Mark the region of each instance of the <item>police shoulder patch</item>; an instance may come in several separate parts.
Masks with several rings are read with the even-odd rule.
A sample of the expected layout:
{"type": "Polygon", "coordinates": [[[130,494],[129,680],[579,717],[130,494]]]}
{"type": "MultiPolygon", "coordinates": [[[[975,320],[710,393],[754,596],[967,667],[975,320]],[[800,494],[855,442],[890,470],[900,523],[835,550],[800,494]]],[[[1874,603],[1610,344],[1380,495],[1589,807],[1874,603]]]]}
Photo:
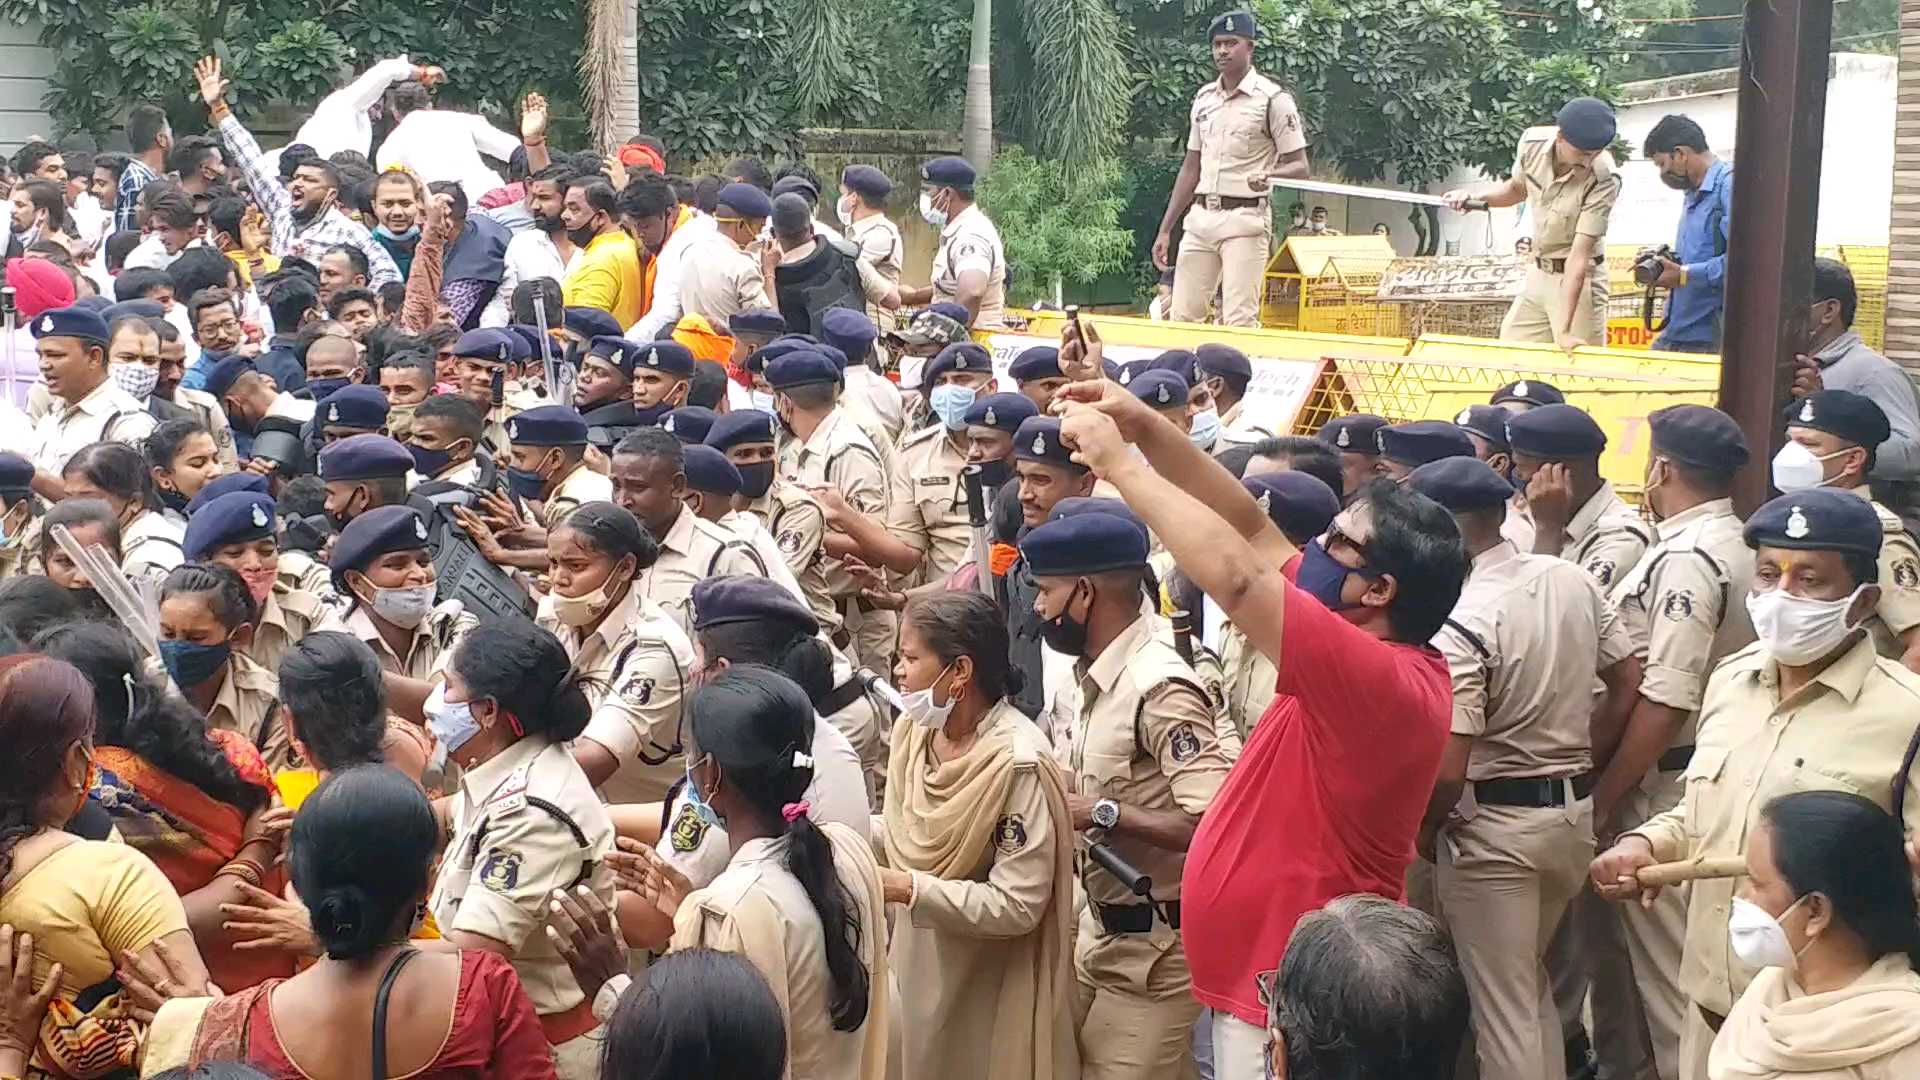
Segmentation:
{"type": "Polygon", "coordinates": [[[640,707],[648,705],[657,684],[655,678],[636,673],[623,682],[619,691],[621,698],[629,705],[640,707]]]}
{"type": "Polygon", "coordinates": [[[1910,557],[1897,560],[1892,568],[1894,581],[1897,586],[1903,589],[1910,589],[1920,588],[1920,563],[1910,557]]]}
{"type": "Polygon", "coordinates": [[[699,816],[691,803],[683,802],[670,830],[670,841],[673,851],[684,854],[692,852],[699,848],[706,834],[708,826],[699,816]]]}
{"type": "Polygon", "coordinates": [[[1177,762],[1190,761],[1200,753],[1201,744],[1192,722],[1184,722],[1174,729],[1170,737],[1170,749],[1173,759],[1177,762]]]}
{"type": "Polygon", "coordinates": [[[776,539],[777,546],[784,552],[788,554],[796,554],[801,550],[803,539],[802,534],[797,530],[785,530],[780,533],[776,539]]]}
{"type": "Polygon", "coordinates": [[[1694,600],[1690,590],[1684,589],[1675,589],[1665,593],[1660,602],[1660,611],[1665,618],[1677,622],[1683,621],[1693,616],[1694,600]]]}
{"type": "Polygon", "coordinates": [[[1604,558],[1594,558],[1588,562],[1585,568],[1590,576],[1603,586],[1611,585],[1617,570],[1617,564],[1615,560],[1604,558]]]}
{"type": "Polygon", "coordinates": [[[1023,850],[1027,843],[1027,836],[1023,816],[1019,814],[1006,814],[999,819],[995,828],[995,846],[1002,854],[1011,855],[1023,850]]]}
{"type": "Polygon", "coordinates": [[[518,853],[494,847],[489,848],[480,866],[479,875],[482,884],[491,891],[505,893],[517,888],[523,857],[518,853]]]}

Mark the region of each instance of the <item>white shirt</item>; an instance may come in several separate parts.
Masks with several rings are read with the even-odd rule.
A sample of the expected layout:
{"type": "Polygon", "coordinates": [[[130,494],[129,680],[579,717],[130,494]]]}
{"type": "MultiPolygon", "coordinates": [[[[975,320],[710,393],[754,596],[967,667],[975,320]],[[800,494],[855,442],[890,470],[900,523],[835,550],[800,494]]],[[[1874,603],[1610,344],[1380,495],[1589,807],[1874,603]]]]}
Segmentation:
{"type": "Polygon", "coordinates": [[[13,453],[28,457],[32,456],[37,447],[35,440],[35,425],[26,413],[0,394],[0,452],[13,453]]]}
{"type": "Polygon", "coordinates": [[[373,127],[368,111],[393,84],[412,79],[414,67],[406,55],[379,62],[346,86],[324,97],[291,142],[309,145],[324,159],[342,150],[352,150],[364,155],[371,154],[373,127]]]}
{"type": "Polygon", "coordinates": [[[550,235],[543,229],[534,227],[512,235],[504,253],[504,269],[501,283],[483,312],[479,323],[480,327],[504,327],[510,322],[510,301],[513,292],[520,283],[541,278],[551,278],[557,283],[564,283],[567,274],[580,259],[581,249],[573,248],[570,257],[563,260],[550,235]]]}
{"type": "Polygon", "coordinates": [[[66,461],[77,451],[90,444],[108,439],[138,447],[153,432],[156,422],[141,403],[122,390],[109,378],[73,404],[55,398],[50,409],[35,425],[34,465],[39,470],[56,475],[60,474],[66,461]]]}
{"type": "Polygon", "coordinates": [[[160,234],[156,232],[145,237],[127,256],[123,269],[166,269],[179,258],[179,253],[169,253],[166,249],[160,234]]]}
{"type": "Polygon", "coordinates": [[[185,349],[184,366],[189,369],[200,360],[202,349],[198,344],[189,321],[184,297],[169,305],[163,318],[177,330],[185,349]]]}
{"type": "Polygon", "coordinates": [[[521,144],[518,137],[496,129],[482,116],[448,110],[420,109],[405,116],[380,146],[377,164],[381,172],[396,165],[408,167],[425,182],[458,181],[470,202],[476,202],[485,194],[504,185],[502,178],[481,159],[482,154],[505,161],[521,144]]]}
{"type": "MultiPolygon", "coordinates": [[[[697,212],[694,217],[676,228],[659,252],[651,305],[647,314],[626,332],[629,339],[640,342],[652,342],[662,328],[675,325],[683,313],[681,298],[681,281],[687,251],[700,240],[717,232],[717,224],[711,216],[697,212]]],[[[716,333],[728,333],[727,327],[712,327],[716,333]]]]}
{"type": "MultiPolygon", "coordinates": [[[[82,192],[68,209],[72,235],[88,247],[97,248],[108,232],[112,217],[111,213],[103,209],[90,192],[82,192]]],[[[104,251],[99,255],[104,258],[104,251]]]]}

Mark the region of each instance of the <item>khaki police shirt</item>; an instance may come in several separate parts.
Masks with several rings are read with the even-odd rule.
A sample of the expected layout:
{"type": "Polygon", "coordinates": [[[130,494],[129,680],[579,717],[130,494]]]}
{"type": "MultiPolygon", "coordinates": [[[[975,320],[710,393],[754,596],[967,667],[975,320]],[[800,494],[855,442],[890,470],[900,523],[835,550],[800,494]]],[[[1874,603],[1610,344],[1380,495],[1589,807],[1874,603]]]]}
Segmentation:
{"type": "Polygon", "coordinates": [[[731,316],[745,309],[774,307],[767,294],[760,260],[714,230],[704,235],[689,248],[683,263],[680,293],[683,312],[702,315],[714,327],[725,328],[731,316]]]}
{"type": "Polygon", "coordinates": [[[277,772],[302,765],[292,745],[290,732],[277,699],[277,680],[273,672],[258,664],[241,652],[231,653],[227,675],[207,712],[209,728],[236,732],[259,749],[270,770],[277,772]]]}
{"type": "Polygon", "coordinates": [[[1878,584],[1881,596],[1870,624],[1876,647],[1882,656],[1898,659],[1906,649],[1898,636],[1920,623],[1920,549],[1900,518],[1880,503],[1872,499],[1870,489],[1861,487],[1845,489],[1868,501],[1880,519],[1883,529],[1882,544],[1878,558],[1878,584]]]}
{"type": "Polygon", "coordinates": [[[217,458],[230,469],[236,468],[238,464],[235,440],[228,417],[221,402],[205,391],[177,386],[174,392],[174,404],[191,409],[203,425],[209,429],[215,442],[217,458]]]}
{"type": "Polygon", "coordinates": [[[1561,557],[1581,567],[1605,590],[1631,570],[1644,555],[1652,539],[1652,533],[1637,511],[1618,496],[1610,481],[1603,481],[1600,488],[1568,521],[1561,557]]]}
{"type": "Polygon", "coordinates": [[[892,477],[886,525],[895,537],[924,554],[922,581],[938,581],[954,570],[968,552],[972,538],[966,495],[961,473],[967,463],[965,451],[956,447],[942,424],[915,433],[902,445],[900,468],[892,477]]]}
{"type": "Polygon", "coordinates": [[[1621,188],[1621,180],[1610,152],[1602,151],[1590,165],[1578,165],[1560,173],[1553,156],[1558,129],[1552,125],[1525,130],[1520,141],[1512,174],[1523,179],[1527,203],[1533,224],[1534,255],[1539,258],[1567,258],[1577,235],[1595,237],[1597,255],[1607,233],[1610,215],[1621,188]]]}
{"type": "Polygon", "coordinates": [[[973,323],[975,329],[1004,329],[1005,302],[1004,287],[1007,265],[1000,233],[978,205],[972,205],[950,220],[941,231],[931,270],[931,282],[934,302],[957,302],[960,273],[977,270],[987,275],[986,290],[973,323]]]}
{"type": "Polygon", "coordinates": [[[674,619],[630,589],[597,626],[583,634],[554,617],[552,596],[541,599],[535,622],[558,637],[577,671],[586,676],[593,715],[582,735],[608,750],[619,762],[618,770],[601,785],[601,794],[614,803],[659,802],[683,775],[682,713],[695,661],[692,642],[674,619]]]}
{"type": "Polygon", "coordinates": [[[343,616],[348,606],[333,587],[330,569],[305,552],[284,549],[279,554],[279,567],[275,582],[289,589],[302,590],[317,598],[343,616]]]}
{"type": "Polygon", "coordinates": [[[363,606],[356,602],[344,620],[347,631],[371,646],[384,671],[415,680],[430,682],[440,677],[446,659],[469,631],[480,623],[478,617],[465,611],[463,603],[457,600],[447,600],[435,606],[413,633],[405,656],[395,655],[363,606]]]}
{"type": "Polygon", "coordinates": [[[774,537],[752,512],[745,510],[728,511],[714,522],[747,543],[751,547],[762,567],[761,573],[780,586],[803,605],[807,603],[807,597],[799,582],[787,564],[787,556],[774,537]]]}
{"type": "Polygon", "coordinates": [[[1244,741],[1277,695],[1277,667],[1265,653],[1251,646],[1245,634],[1229,622],[1221,626],[1221,655],[1225,684],[1223,689],[1228,720],[1244,741]]]}
{"type": "Polygon", "coordinates": [[[762,497],[749,503],[747,509],[773,538],[783,560],[799,586],[803,599],[829,632],[839,629],[841,617],[829,588],[826,573],[828,561],[823,549],[826,530],[824,514],[815,498],[799,486],[784,479],[776,479],[762,497]]]}
{"type": "Polygon", "coordinates": [[[450,822],[452,831],[429,904],[441,933],[470,932],[504,943],[536,1012],[545,1016],[566,1012],[586,1000],[574,976],[545,933],[552,891],[586,885],[611,909],[615,902],[612,873],[603,862],[616,843],[608,813],[565,745],[532,733],[466,772],[453,799],[450,822]]]}
{"type": "MultiPolygon", "coordinates": [[[[868,516],[884,520],[888,504],[888,483],[881,456],[871,440],[845,410],[836,407],[804,441],[794,438],[785,439],[779,450],[779,472],[782,477],[801,485],[829,485],[837,489],[850,506],[868,516]]],[[[838,560],[828,560],[826,575],[830,594],[837,598],[857,594],[861,584],[847,572],[838,560]]]]}
{"type": "Polygon", "coordinates": [[[659,556],[652,566],[642,571],[636,587],[642,598],[676,620],[686,635],[692,636],[691,589],[706,578],[743,574],[764,577],[764,567],[750,545],[719,525],[703,520],[685,507],[659,545],[659,556]]]}
{"type": "Polygon", "coordinates": [[[1196,95],[1191,106],[1187,147],[1200,153],[1200,172],[1195,194],[1243,198],[1267,196],[1270,178],[1283,156],[1306,149],[1307,141],[1293,97],[1258,71],[1252,68],[1232,91],[1225,91],[1219,79],[1204,85],[1196,95]]]}
{"type": "Polygon", "coordinates": [[[183,547],[185,528],[179,521],[160,512],[148,510],[143,512],[122,530],[121,545],[123,554],[121,568],[131,582],[160,581],[167,573],[185,562],[183,547]]]}
{"type": "Polygon", "coordinates": [[[139,448],[155,429],[156,421],[141,403],[122,390],[109,378],[76,402],[53,399],[53,408],[36,422],[32,440],[36,448],[31,457],[36,469],[57,476],[62,473],[65,463],[75,452],[92,443],[112,440],[139,448]]]}
{"type": "MultiPolygon", "coordinates": [[[[1682,803],[1631,831],[1649,841],[1657,861],[1742,856],[1760,809],[1775,796],[1806,790],[1837,790],[1859,795],[1891,813],[1897,774],[1920,728],[1920,678],[1894,661],[1878,657],[1866,636],[1791,697],[1781,700],[1777,666],[1759,643],[1728,657],[1709,679],[1682,803]]],[[[1737,879],[1704,879],[1691,883],[1684,953],[1677,979],[1688,998],[1717,1013],[1726,1014],[1753,974],[1731,956],[1727,925],[1737,879]]],[[[1920,825],[1920,774],[1910,769],[1906,777],[1902,826],[1910,837],[1920,825]]]]}
{"type": "Polygon", "coordinates": [[[572,469],[542,506],[542,523],[548,532],[555,530],[574,509],[587,502],[612,502],[613,488],[609,478],[581,463],[572,469]]]}
{"type": "Polygon", "coordinates": [[[1558,558],[1519,552],[1507,541],[1475,556],[1456,606],[1432,642],[1448,660],[1454,699],[1451,732],[1473,738],[1466,776],[1475,781],[1502,778],[1570,778],[1591,770],[1591,687],[1596,673],[1632,655],[1634,645],[1595,582],[1577,566],[1558,558]]]}
{"type": "MultiPolygon", "coordinates": [[[[1639,694],[1651,702],[1697,714],[1708,674],[1720,659],[1750,644],[1755,638],[1745,604],[1753,575],[1754,553],[1744,544],[1741,521],[1733,512],[1731,499],[1717,499],[1695,506],[1658,523],[1658,538],[1630,573],[1623,575],[1609,596],[1645,664],[1639,694]]],[[[1692,744],[1694,724],[1690,721],[1675,737],[1675,747],[1692,744]]]]}
{"type": "Polygon", "coordinates": [[[277,581],[262,604],[251,642],[246,651],[250,658],[268,670],[277,673],[281,661],[293,645],[310,633],[322,631],[349,632],[337,609],[304,590],[291,588],[277,581]]]}
{"type": "MultiPolygon", "coordinates": [[[[1069,706],[1072,717],[1067,746],[1068,771],[1078,794],[1114,800],[1125,807],[1180,811],[1197,818],[1204,813],[1224,779],[1230,766],[1217,741],[1213,705],[1197,678],[1171,645],[1156,635],[1154,618],[1144,615],[1110,643],[1094,661],[1076,659],[1069,706]]],[[[1119,854],[1153,881],[1152,898],[1158,902],[1178,899],[1186,852],[1168,851],[1120,834],[1106,839],[1119,854]]],[[[1129,905],[1141,902],[1122,883],[1090,860],[1083,861],[1082,876],[1088,899],[1101,904],[1129,905]]]]}
{"type": "MultiPolygon", "coordinates": [[[[859,248],[860,255],[887,283],[898,286],[903,266],[904,242],[898,225],[882,212],[851,223],[844,229],[844,238],[859,248]]],[[[882,335],[894,329],[896,321],[893,313],[870,303],[867,310],[882,335]]],[[[878,368],[879,362],[871,360],[878,368]]]]}

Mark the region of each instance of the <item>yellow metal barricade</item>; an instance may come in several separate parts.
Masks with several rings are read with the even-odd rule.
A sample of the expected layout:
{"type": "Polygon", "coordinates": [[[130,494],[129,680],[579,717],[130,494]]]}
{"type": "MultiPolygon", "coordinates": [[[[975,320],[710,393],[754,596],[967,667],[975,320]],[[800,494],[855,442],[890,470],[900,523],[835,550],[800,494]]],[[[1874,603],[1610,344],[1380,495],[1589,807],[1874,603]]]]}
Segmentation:
{"type": "Polygon", "coordinates": [[[1857,295],[1857,306],[1853,326],[1868,346],[1879,352],[1883,347],[1886,306],[1888,262],[1888,248],[1881,246],[1842,245],[1838,250],[1838,258],[1847,265],[1853,276],[1857,295]]]}

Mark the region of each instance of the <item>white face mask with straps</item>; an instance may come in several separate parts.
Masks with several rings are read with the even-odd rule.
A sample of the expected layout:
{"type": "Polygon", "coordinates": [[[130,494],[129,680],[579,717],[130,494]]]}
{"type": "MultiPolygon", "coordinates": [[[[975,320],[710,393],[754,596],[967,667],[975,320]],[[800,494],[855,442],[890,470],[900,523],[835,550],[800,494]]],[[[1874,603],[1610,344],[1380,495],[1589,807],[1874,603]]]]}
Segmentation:
{"type": "Polygon", "coordinates": [[[1846,617],[1854,601],[1867,586],[1861,585],[1843,598],[1826,600],[1795,596],[1778,587],[1764,593],[1749,593],[1746,602],[1752,624],[1762,645],[1777,662],[1794,667],[1803,666],[1824,657],[1843,644],[1854,629],[1846,617]]]}

